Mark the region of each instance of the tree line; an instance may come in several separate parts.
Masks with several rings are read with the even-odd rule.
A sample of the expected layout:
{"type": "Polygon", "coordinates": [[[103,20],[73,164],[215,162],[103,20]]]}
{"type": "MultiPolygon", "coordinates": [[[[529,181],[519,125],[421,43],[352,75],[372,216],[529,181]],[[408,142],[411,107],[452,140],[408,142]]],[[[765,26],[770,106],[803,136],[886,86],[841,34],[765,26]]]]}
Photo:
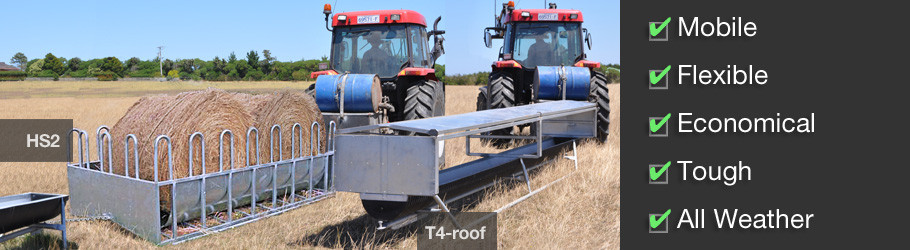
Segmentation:
{"type": "MultiPolygon", "coordinates": [[[[246,53],[245,58],[240,58],[233,52],[226,58],[216,57],[208,61],[197,58],[191,59],[166,59],[159,64],[159,59],[145,60],[133,57],[123,61],[116,57],[107,57],[98,59],[84,60],[78,57],[70,58],[56,57],[50,52],[42,58],[28,59],[22,52],[15,54],[9,62],[19,67],[24,73],[21,77],[41,77],[58,79],[62,77],[95,77],[101,80],[116,80],[120,78],[131,77],[135,78],[164,77],[171,79],[216,81],[311,81],[310,73],[319,71],[319,63],[328,63],[328,58],[324,56],[318,59],[302,60],[286,62],[278,61],[269,50],[263,50],[261,54],[254,49],[246,53]]],[[[480,72],[465,74],[445,75],[445,65],[437,64],[435,68],[437,77],[448,85],[484,85],[488,83],[489,72],[480,72]]],[[[603,64],[598,71],[604,72],[612,82],[620,82],[620,64],[603,64]]]]}
{"type": "Polygon", "coordinates": [[[220,81],[247,81],[278,80],[282,81],[297,80],[305,81],[312,80],[309,73],[317,71],[320,63],[328,63],[328,58],[324,56],[318,59],[301,60],[286,62],[278,61],[269,50],[263,50],[261,54],[254,50],[247,52],[244,58],[240,58],[233,52],[226,58],[216,57],[208,61],[197,58],[191,59],[166,59],[162,61],[158,58],[151,60],[144,60],[134,57],[122,61],[116,57],[107,57],[98,59],[84,60],[78,57],[68,59],[54,56],[51,52],[42,57],[29,60],[23,53],[17,53],[9,61],[24,71],[28,77],[46,77],[58,79],[62,77],[97,77],[101,80],[113,80],[126,77],[166,77],[170,79],[220,81]]]}

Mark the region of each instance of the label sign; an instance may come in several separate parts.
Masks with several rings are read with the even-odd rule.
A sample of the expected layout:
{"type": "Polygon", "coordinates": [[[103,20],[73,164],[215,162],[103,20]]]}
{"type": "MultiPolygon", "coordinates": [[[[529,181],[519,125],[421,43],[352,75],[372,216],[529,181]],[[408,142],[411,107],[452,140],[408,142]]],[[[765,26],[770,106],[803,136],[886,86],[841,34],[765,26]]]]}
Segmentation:
{"type": "Polygon", "coordinates": [[[379,23],[380,20],[379,15],[372,15],[368,16],[358,16],[357,19],[357,23],[360,24],[379,23]]]}
{"type": "Polygon", "coordinates": [[[538,16],[538,20],[541,21],[557,21],[558,19],[558,13],[539,13],[538,16]]]}
{"type": "Polygon", "coordinates": [[[454,219],[458,224],[453,223],[453,218],[446,213],[442,212],[424,213],[428,216],[418,222],[417,243],[417,249],[497,249],[497,214],[488,212],[454,212],[454,219]]]}
{"type": "Polygon", "coordinates": [[[71,162],[72,158],[72,139],[74,135],[71,136],[70,132],[73,127],[73,120],[69,119],[0,119],[0,162],[71,162]]]}

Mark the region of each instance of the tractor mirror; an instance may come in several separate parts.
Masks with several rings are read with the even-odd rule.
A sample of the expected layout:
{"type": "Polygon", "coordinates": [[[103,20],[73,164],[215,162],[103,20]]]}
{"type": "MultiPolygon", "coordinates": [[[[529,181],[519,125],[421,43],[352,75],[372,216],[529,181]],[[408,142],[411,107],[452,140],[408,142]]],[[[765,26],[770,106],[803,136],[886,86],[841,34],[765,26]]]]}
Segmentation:
{"type": "Polygon", "coordinates": [[[484,43],[487,48],[492,48],[492,37],[490,33],[488,32],[484,32],[484,43]]]}
{"type": "Polygon", "coordinates": [[[592,37],[590,33],[587,33],[585,39],[586,44],[589,50],[591,49],[592,45],[592,37]]]}

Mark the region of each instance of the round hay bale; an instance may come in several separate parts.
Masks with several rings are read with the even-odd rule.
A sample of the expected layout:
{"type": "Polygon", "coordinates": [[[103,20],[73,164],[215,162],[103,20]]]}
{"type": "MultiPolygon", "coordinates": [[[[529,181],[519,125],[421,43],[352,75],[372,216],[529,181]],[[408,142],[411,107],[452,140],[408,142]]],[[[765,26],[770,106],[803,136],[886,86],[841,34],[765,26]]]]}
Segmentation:
{"type": "Polygon", "coordinates": [[[262,163],[307,155],[312,155],[309,150],[310,146],[311,126],[313,122],[318,122],[320,131],[319,136],[320,145],[324,148],[325,128],[321,113],[312,97],[302,92],[289,90],[282,90],[272,94],[258,95],[251,99],[255,107],[252,111],[254,126],[258,128],[261,134],[260,138],[261,158],[262,163]],[[270,136],[273,125],[280,125],[281,146],[279,150],[277,133],[275,136],[274,143],[270,143],[270,136]],[[293,131],[295,122],[301,125],[302,130],[293,131]]]}
{"type": "MultiPolygon", "coordinates": [[[[128,134],[134,134],[138,140],[139,178],[154,182],[154,140],[160,135],[170,136],[172,149],[173,178],[177,179],[202,174],[202,150],[197,137],[193,142],[193,168],[190,174],[189,139],[194,132],[202,132],[205,143],[205,159],[206,173],[219,172],[219,137],[222,131],[227,129],[232,131],[234,139],[234,157],[230,156],[230,140],[226,135],[223,161],[225,169],[230,169],[233,157],[233,168],[247,167],[246,134],[249,127],[256,127],[259,132],[260,163],[270,162],[269,135],[272,125],[281,125],[282,155],[278,156],[277,134],[274,147],[275,159],[291,159],[293,125],[298,122],[303,128],[302,135],[295,133],[294,158],[309,154],[310,125],[315,122],[323,123],[321,114],[311,96],[295,91],[280,91],[273,94],[254,95],[241,93],[229,93],[222,90],[210,88],[202,91],[185,92],[175,95],[159,95],[140,98],[111,129],[114,150],[113,157],[114,173],[124,174],[124,140],[128,134]]],[[[167,146],[163,141],[159,146],[158,180],[170,180],[167,162],[167,146]]],[[[162,209],[170,210],[170,188],[164,187],[159,190],[162,209]]],[[[136,175],[132,142],[130,142],[128,170],[131,177],[136,175]]],[[[250,142],[250,165],[256,165],[255,139],[250,142]]],[[[320,139],[323,145],[326,140],[320,139]]],[[[325,137],[324,131],[320,136],[325,137]]]]}
{"type": "MultiPolygon", "coordinates": [[[[124,156],[122,152],[127,134],[134,134],[138,140],[139,175],[141,179],[154,181],[154,140],[160,135],[170,136],[172,150],[173,178],[177,179],[190,176],[189,161],[189,137],[195,132],[202,132],[205,143],[205,164],[207,173],[219,171],[219,137],[222,130],[229,129],[234,135],[234,168],[244,167],[245,157],[244,151],[246,130],[252,125],[252,116],[232,94],[221,90],[210,88],[202,91],[185,92],[177,95],[161,95],[142,98],[130,108],[127,112],[111,129],[114,147],[118,153],[113,153],[114,172],[119,174],[123,173],[124,156]]],[[[162,141],[159,146],[158,180],[170,180],[167,160],[167,145],[162,141]]],[[[196,137],[193,144],[194,150],[192,175],[202,174],[202,149],[196,137]]],[[[160,194],[161,203],[167,208],[170,203],[170,188],[162,188],[160,194]]],[[[229,139],[225,138],[224,169],[230,169],[229,139]]],[[[130,146],[128,167],[130,176],[136,176],[131,141],[130,146]]]]}

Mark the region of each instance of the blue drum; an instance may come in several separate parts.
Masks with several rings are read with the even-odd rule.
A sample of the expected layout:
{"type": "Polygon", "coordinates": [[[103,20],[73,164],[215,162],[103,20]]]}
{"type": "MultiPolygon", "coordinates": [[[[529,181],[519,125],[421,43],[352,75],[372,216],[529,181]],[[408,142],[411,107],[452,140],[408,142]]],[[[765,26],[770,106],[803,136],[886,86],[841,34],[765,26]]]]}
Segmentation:
{"type": "Polygon", "coordinates": [[[563,88],[565,88],[565,99],[570,100],[587,100],[590,93],[590,73],[589,69],[585,67],[557,66],[538,66],[535,72],[534,85],[537,95],[537,99],[554,100],[563,100],[563,88]],[[561,76],[565,76],[565,81],[561,81],[561,76]]]}
{"type": "Polygon", "coordinates": [[[316,79],[315,93],[315,97],[317,105],[322,112],[340,112],[342,104],[340,96],[344,95],[343,102],[344,112],[377,112],[382,96],[379,77],[373,74],[342,74],[340,75],[321,75],[316,79]]]}

